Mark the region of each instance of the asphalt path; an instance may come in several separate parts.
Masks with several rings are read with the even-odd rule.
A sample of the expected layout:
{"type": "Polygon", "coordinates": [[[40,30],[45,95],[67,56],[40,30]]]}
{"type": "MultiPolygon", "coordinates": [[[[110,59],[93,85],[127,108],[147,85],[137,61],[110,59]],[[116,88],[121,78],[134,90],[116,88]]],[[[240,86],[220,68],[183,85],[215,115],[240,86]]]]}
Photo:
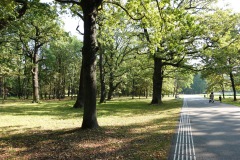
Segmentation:
{"type": "Polygon", "coordinates": [[[219,101],[215,101],[214,103],[209,103],[207,99],[202,98],[204,97],[193,95],[184,95],[184,102],[181,113],[179,121],[179,125],[174,136],[170,153],[169,160],[240,160],[240,108],[229,104],[219,103],[219,101]]]}

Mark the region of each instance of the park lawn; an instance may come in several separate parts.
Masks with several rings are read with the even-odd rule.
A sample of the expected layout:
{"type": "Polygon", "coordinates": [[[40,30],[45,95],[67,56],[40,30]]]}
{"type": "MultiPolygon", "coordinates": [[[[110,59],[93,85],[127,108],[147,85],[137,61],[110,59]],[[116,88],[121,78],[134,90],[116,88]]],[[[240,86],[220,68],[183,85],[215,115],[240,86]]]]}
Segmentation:
{"type": "Polygon", "coordinates": [[[81,130],[82,116],[83,109],[72,109],[73,101],[45,101],[40,104],[32,104],[29,102],[8,102],[1,104],[0,109],[0,159],[58,159],[81,159],[85,160],[92,159],[137,159],[142,159],[146,160],[155,159],[167,159],[170,147],[172,137],[175,131],[179,116],[180,109],[182,105],[182,100],[165,100],[163,106],[149,105],[150,99],[125,99],[113,100],[97,106],[98,121],[100,126],[98,129],[88,130],[81,130]]]}
{"type": "Polygon", "coordinates": [[[237,96],[237,101],[233,101],[233,96],[225,96],[225,99],[222,99],[223,104],[224,103],[231,104],[236,106],[240,106],[240,96],[237,96]]]}

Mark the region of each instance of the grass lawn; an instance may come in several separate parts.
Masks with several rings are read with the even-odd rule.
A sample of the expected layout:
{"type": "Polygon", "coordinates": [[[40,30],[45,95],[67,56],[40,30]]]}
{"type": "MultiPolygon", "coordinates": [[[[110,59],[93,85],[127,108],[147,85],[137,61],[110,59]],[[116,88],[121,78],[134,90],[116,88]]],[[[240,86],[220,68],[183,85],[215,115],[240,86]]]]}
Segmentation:
{"type": "Polygon", "coordinates": [[[179,115],[179,112],[182,105],[182,100],[165,100],[162,106],[149,105],[150,99],[117,99],[97,106],[98,121],[101,128],[92,130],[81,130],[82,116],[83,109],[72,109],[73,101],[44,101],[40,104],[33,104],[28,101],[6,101],[6,103],[0,105],[0,159],[53,159],[60,160],[79,159],[83,160],[98,159],[106,159],[110,160],[121,159],[142,159],[146,160],[159,159],[167,159],[172,137],[175,131],[179,115]]]}
{"type": "Polygon", "coordinates": [[[223,104],[224,103],[231,104],[236,106],[240,106],[240,96],[237,96],[237,101],[233,101],[233,96],[225,96],[225,99],[222,99],[223,104]]]}

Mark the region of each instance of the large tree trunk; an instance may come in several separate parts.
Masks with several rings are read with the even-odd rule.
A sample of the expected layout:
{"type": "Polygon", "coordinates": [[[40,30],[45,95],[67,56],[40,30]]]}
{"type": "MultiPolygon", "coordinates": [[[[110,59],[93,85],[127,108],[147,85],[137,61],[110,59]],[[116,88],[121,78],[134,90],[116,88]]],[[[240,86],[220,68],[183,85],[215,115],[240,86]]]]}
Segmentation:
{"type": "Polygon", "coordinates": [[[38,74],[38,60],[37,53],[36,51],[33,55],[33,61],[32,76],[33,92],[33,101],[31,102],[35,103],[38,103],[39,101],[39,89],[38,74]]]}
{"type": "Polygon", "coordinates": [[[231,71],[230,73],[230,78],[233,92],[234,96],[234,101],[237,101],[236,94],[236,90],[235,86],[234,77],[231,71]]]}
{"type": "Polygon", "coordinates": [[[162,71],[163,64],[161,59],[156,57],[155,55],[154,60],[154,65],[153,82],[153,92],[151,104],[162,104],[162,92],[163,76],[163,69],[162,71]]]}
{"type": "Polygon", "coordinates": [[[83,67],[81,67],[80,75],[79,88],[77,96],[77,99],[73,107],[74,108],[83,108],[84,104],[84,92],[83,94],[84,90],[83,83],[83,77],[84,79],[83,74],[83,67]]]}
{"type": "Polygon", "coordinates": [[[84,25],[84,36],[82,53],[83,55],[83,73],[84,95],[84,112],[82,126],[83,129],[92,128],[96,128],[99,126],[97,121],[96,108],[96,55],[97,51],[96,42],[96,23],[97,9],[100,4],[101,4],[102,0],[82,0],[81,2],[81,6],[83,11],[84,25]]]}

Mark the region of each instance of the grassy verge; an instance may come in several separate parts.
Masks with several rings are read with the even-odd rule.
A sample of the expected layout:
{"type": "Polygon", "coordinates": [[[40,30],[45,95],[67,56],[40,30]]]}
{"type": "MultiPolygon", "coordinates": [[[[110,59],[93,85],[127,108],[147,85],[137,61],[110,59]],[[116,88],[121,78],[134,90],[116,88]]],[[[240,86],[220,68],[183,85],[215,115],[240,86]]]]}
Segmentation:
{"type": "Polygon", "coordinates": [[[231,104],[236,106],[240,106],[240,96],[237,96],[237,101],[233,101],[233,96],[225,96],[225,99],[222,99],[223,104],[224,103],[231,104]]]}
{"type": "Polygon", "coordinates": [[[71,108],[73,101],[50,101],[39,104],[34,104],[23,102],[11,102],[1,105],[0,110],[0,159],[74,159],[143,159],[147,160],[154,159],[167,159],[172,136],[175,131],[180,109],[182,105],[182,100],[166,100],[162,106],[155,106],[149,105],[150,100],[142,99],[117,99],[97,106],[98,110],[98,121],[101,128],[92,130],[81,130],[80,128],[82,121],[82,110],[71,108]]]}

